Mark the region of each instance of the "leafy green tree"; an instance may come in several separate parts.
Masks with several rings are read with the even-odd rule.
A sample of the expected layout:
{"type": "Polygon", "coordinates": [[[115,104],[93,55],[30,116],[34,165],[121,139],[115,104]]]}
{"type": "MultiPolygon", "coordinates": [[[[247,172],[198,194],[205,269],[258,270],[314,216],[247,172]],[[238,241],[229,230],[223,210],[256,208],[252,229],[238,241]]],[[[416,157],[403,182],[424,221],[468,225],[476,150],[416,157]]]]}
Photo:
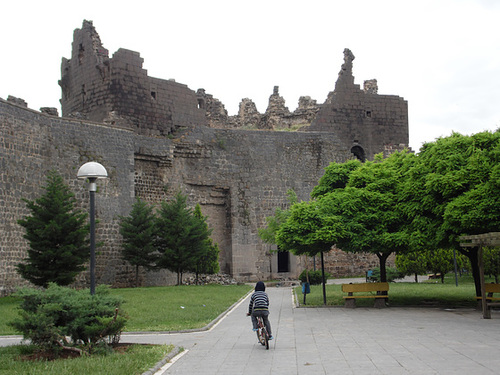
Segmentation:
{"type": "MultiPolygon", "coordinates": [[[[399,190],[402,172],[409,166],[412,155],[403,152],[392,155],[388,160],[378,156],[375,161],[362,164],[354,160],[343,164],[332,164],[325,170],[325,174],[320,180],[318,186],[314,188],[311,196],[316,199],[309,202],[303,202],[293,205],[285,223],[280,226],[276,236],[279,246],[296,254],[321,255],[323,269],[323,253],[329,251],[333,245],[347,252],[367,252],[376,254],[379,259],[382,282],[387,280],[386,261],[391,253],[405,251],[407,243],[404,218],[399,207],[399,190]]],[[[323,284],[324,303],[326,303],[325,289],[323,284]]]]}
{"type": "Polygon", "coordinates": [[[466,136],[455,133],[448,137],[440,138],[433,142],[425,144],[421,149],[412,167],[405,176],[403,195],[402,199],[406,201],[404,208],[406,214],[411,220],[411,224],[408,228],[409,242],[412,249],[421,250],[428,248],[440,248],[455,249],[469,258],[476,287],[476,294],[480,296],[480,284],[478,262],[478,248],[460,248],[460,236],[481,234],[500,230],[500,129],[494,132],[484,132],[466,136]]]}
{"type": "Polygon", "coordinates": [[[314,187],[311,196],[314,198],[318,198],[327,194],[328,194],[337,189],[342,189],[346,187],[349,181],[351,173],[363,165],[358,159],[355,160],[349,160],[344,163],[331,163],[329,166],[325,168],[325,173],[320,179],[317,186],[314,187]]]}
{"type": "Polygon", "coordinates": [[[196,269],[196,274],[215,274],[220,271],[219,260],[219,256],[220,250],[218,244],[213,241],[209,236],[207,240],[208,251],[202,255],[198,262],[196,269]]]}
{"type": "Polygon", "coordinates": [[[195,207],[193,215],[196,218],[200,220],[206,228],[207,232],[206,245],[205,251],[200,254],[194,265],[194,271],[196,275],[196,283],[198,283],[198,274],[214,274],[219,272],[219,249],[218,244],[213,241],[208,235],[210,235],[212,231],[208,228],[207,219],[201,212],[201,208],[198,203],[195,207]]]}
{"type": "Polygon", "coordinates": [[[454,269],[454,257],[452,249],[435,249],[437,250],[432,250],[425,253],[427,269],[435,275],[440,275],[441,282],[444,283],[444,275],[454,269]]]}
{"type": "MultiPolygon", "coordinates": [[[[259,228],[258,231],[259,236],[265,243],[272,244],[277,244],[276,239],[276,234],[279,229],[280,225],[284,223],[287,219],[289,215],[289,210],[276,207],[274,216],[270,216],[266,218],[267,227],[263,228],[259,228]]],[[[290,206],[298,202],[297,194],[291,189],[287,191],[288,199],[290,206]]]]}
{"type": "MultiPolygon", "coordinates": [[[[275,211],[273,216],[266,217],[266,226],[258,229],[258,234],[265,244],[277,245],[276,234],[280,227],[287,219],[289,215],[289,209],[284,209],[280,207],[276,207],[275,211]]],[[[298,202],[297,194],[292,189],[288,189],[287,193],[289,204],[290,206],[298,202]]],[[[270,269],[272,262],[272,255],[276,252],[282,252],[287,251],[278,247],[275,249],[270,249],[268,253],[270,264],[270,269]]]]}
{"type": "Polygon", "coordinates": [[[154,245],[155,233],[155,216],[152,208],[145,202],[137,198],[128,217],[121,217],[120,226],[120,233],[123,237],[122,258],[133,266],[135,266],[135,270],[136,286],[139,286],[139,271],[140,267],[150,270],[155,269],[158,254],[154,245]]]}
{"type": "Polygon", "coordinates": [[[321,259],[322,272],[323,296],[324,303],[326,306],[326,280],[324,268],[324,253],[330,251],[332,247],[345,233],[340,217],[334,213],[329,212],[328,207],[320,205],[318,201],[314,201],[296,203],[290,208],[290,212],[286,222],[281,224],[276,234],[276,241],[280,249],[284,251],[289,251],[296,255],[302,255],[315,256],[320,253],[321,259]]]}
{"type": "MultiPolygon", "coordinates": [[[[345,187],[341,183],[335,184],[333,190],[314,188],[312,197],[319,197],[318,204],[322,206],[324,211],[329,211],[329,215],[340,217],[345,234],[339,237],[336,246],[344,251],[372,253],[379,257],[380,275],[382,281],[386,281],[386,262],[391,253],[400,253],[407,250],[407,234],[406,229],[407,221],[400,206],[405,204],[400,198],[400,192],[402,177],[404,173],[412,164],[413,155],[405,152],[399,152],[383,160],[382,155],[377,155],[374,161],[356,165],[351,161],[348,166],[335,166],[325,172],[325,179],[330,182],[336,178],[328,177],[328,173],[348,173],[348,178],[336,179],[345,183],[345,187]]],[[[321,179],[319,186],[324,183],[321,179]]]]}
{"type": "Polygon", "coordinates": [[[398,271],[402,272],[406,275],[414,275],[415,279],[415,282],[418,282],[418,275],[422,274],[427,273],[428,269],[425,255],[420,252],[409,252],[405,253],[397,254],[395,260],[395,265],[398,271]]]}
{"type": "MultiPolygon", "coordinates": [[[[274,217],[268,218],[268,226],[267,231],[259,230],[259,235],[265,242],[278,244],[280,250],[286,250],[298,255],[314,256],[321,253],[322,269],[323,294],[325,305],[326,303],[324,261],[323,256],[324,252],[328,252],[337,241],[344,231],[339,222],[339,217],[325,212],[328,217],[320,218],[320,211],[315,203],[302,202],[299,206],[295,193],[289,197],[293,210],[293,218],[288,221],[292,211],[291,209],[285,211],[277,209],[274,217]],[[328,222],[333,224],[338,232],[334,233],[334,227],[321,229],[328,222]],[[317,232],[322,232],[322,236],[315,238],[317,232]],[[327,222],[322,222],[323,218],[327,222]]],[[[325,169],[325,173],[314,188],[311,194],[313,198],[318,198],[336,189],[344,188],[348,181],[350,173],[361,165],[360,160],[351,160],[341,164],[332,163],[325,169]]]]}
{"type": "Polygon", "coordinates": [[[495,282],[497,283],[499,282],[500,268],[500,247],[483,247],[484,272],[485,274],[495,278],[495,282]]]}
{"type": "Polygon", "coordinates": [[[29,241],[28,257],[21,263],[16,266],[17,270],[23,278],[38,286],[46,287],[51,282],[61,285],[70,285],[79,273],[85,269],[84,265],[89,259],[90,255],[89,242],[87,237],[89,233],[89,227],[86,223],[87,214],[76,208],[76,200],[69,187],[65,185],[62,177],[55,171],[50,171],[48,175],[44,194],[34,201],[24,200],[32,214],[17,222],[27,231],[23,237],[29,241]]]}
{"type": "Polygon", "coordinates": [[[191,209],[186,206],[186,197],[179,192],[171,202],[163,201],[160,208],[156,222],[156,233],[155,246],[159,253],[157,264],[158,268],[164,268],[177,273],[177,285],[181,285],[183,272],[193,270],[201,257],[207,253],[209,231],[205,222],[195,217],[191,209]]]}
{"type": "Polygon", "coordinates": [[[314,256],[320,253],[330,251],[333,245],[345,234],[342,222],[340,217],[328,211],[328,207],[320,205],[318,201],[301,202],[293,205],[290,209],[290,213],[287,221],[282,224],[276,234],[276,239],[278,246],[284,250],[289,251],[297,255],[305,255],[314,256]]]}

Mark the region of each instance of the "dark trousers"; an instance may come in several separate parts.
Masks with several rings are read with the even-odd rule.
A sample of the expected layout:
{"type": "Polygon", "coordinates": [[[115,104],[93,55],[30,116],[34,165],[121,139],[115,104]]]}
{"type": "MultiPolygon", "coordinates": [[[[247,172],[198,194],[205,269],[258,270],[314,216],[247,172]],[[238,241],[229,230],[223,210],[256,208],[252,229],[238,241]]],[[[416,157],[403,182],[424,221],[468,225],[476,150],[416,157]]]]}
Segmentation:
{"type": "Polygon", "coordinates": [[[269,312],[268,310],[254,310],[252,313],[251,317],[254,330],[258,328],[257,323],[257,316],[261,316],[263,319],[263,321],[269,335],[270,336],[272,336],[271,331],[271,326],[268,318],[269,312]]]}

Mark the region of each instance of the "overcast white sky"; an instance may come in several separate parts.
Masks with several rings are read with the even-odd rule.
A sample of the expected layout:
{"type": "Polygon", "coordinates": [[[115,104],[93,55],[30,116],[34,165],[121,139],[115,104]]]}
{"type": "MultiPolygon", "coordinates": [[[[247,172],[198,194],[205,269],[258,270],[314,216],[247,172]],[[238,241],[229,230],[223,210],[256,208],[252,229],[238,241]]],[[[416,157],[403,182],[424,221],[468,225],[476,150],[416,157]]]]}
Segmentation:
{"type": "Polygon", "coordinates": [[[8,95],[24,98],[30,108],[56,107],[60,110],[60,66],[62,57],[70,58],[73,29],[81,28],[83,19],[92,20],[104,46],[113,54],[120,47],[140,52],[149,75],[186,84],[193,90],[202,88],[223,102],[230,115],[236,115],[241,98],[252,98],[261,114],[266,110],[269,97],[276,84],[291,111],[297,107],[298,97],[308,95],[322,104],[334,87],[343,59],[343,48],[349,48],[355,55],[353,70],[356,83],[362,86],[364,80],[377,78],[380,94],[399,95],[409,102],[410,146],[417,152],[423,142],[433,141],[436,137],[450,135],[452,131],[468,134],[500,128],[500,1],[494,0],[357,0],[302,0],[265,0],[115,1],[20,0],[2,2],[0,9],[1,56],[0,61],[0,98],[7,99],[8,95]]]}

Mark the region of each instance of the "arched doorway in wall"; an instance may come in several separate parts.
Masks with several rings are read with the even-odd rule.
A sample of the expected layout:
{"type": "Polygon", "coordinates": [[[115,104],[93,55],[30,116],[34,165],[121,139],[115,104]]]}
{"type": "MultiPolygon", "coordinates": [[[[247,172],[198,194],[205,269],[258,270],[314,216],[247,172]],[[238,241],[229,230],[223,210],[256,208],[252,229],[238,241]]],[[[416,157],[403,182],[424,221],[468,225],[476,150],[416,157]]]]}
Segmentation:
{"type": "Polygon", "coordinates": [[[351,148],[351,153],[354,154],[355,157],[363,163],[366,161],[365,151],[364,150],[361,146],[357,145],[356,145],[351,148]]]}

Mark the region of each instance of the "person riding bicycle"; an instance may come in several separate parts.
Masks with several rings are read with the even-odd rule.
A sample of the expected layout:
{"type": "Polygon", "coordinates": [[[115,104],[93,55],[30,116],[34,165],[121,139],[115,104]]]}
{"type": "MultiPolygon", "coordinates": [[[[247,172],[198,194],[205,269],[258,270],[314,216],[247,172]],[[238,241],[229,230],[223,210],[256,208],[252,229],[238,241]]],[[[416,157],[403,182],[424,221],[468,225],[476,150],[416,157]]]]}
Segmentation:
{"type": "Polygon", "coordinates": [[[269,299],[267,294],[265,291],[265,285],[262,281],[258,281],[255,287],[255,290],[250,299],[248,312],[246,316],[251,316],[253,327],[253,331],[257,331],[257,316],[261,316],[263,319],[266,328],[269,335],[269,339],[272,340],[271,327],[268,317],[269,313],[269,299]]]}

